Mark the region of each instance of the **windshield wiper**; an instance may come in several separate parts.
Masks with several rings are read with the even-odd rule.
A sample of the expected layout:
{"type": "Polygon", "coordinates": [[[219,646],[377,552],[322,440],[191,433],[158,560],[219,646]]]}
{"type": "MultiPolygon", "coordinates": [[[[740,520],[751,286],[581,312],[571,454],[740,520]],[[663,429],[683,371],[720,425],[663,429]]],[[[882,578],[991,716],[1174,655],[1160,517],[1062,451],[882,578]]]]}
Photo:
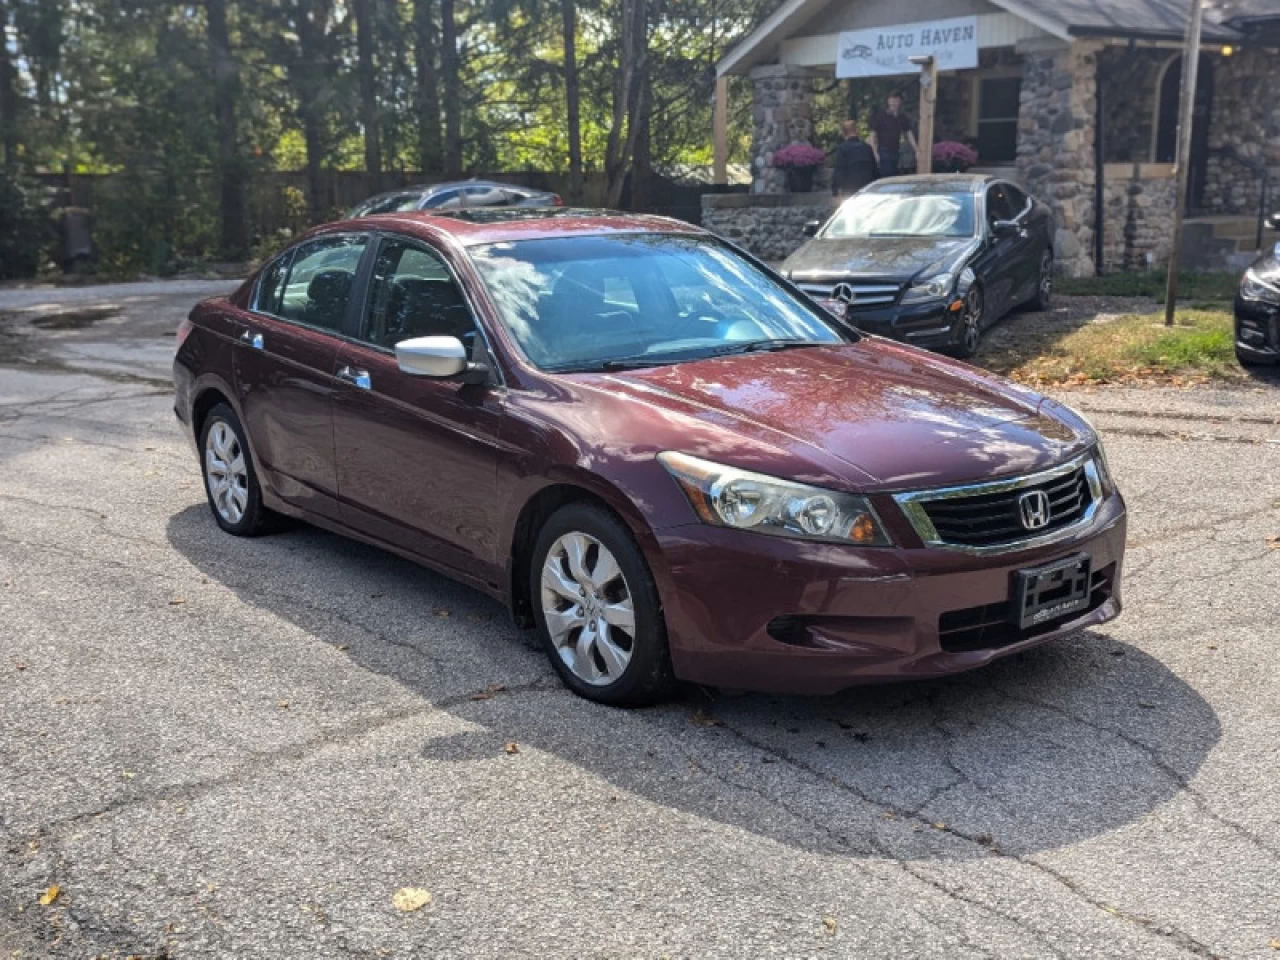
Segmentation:
{"type": "Polygon", "coordinates": [[[705,355],[710,357],[735,355],[756,352],[770,352],[805,347],[815,347],[824,345],[818,342],[807,340],[791,338],[774,338],[741,343],[718,349],[705,355]]]}

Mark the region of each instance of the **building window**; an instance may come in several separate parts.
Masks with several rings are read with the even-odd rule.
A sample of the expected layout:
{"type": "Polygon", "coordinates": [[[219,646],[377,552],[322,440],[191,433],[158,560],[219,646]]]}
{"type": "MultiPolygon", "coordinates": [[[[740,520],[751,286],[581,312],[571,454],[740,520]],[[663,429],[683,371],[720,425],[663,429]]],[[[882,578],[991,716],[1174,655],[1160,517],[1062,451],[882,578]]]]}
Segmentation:
{"type": "Polygon", "coordinates": [[[977,133],[979,162],[983,164],[1000,164],[1013,163],[1016,159],[1016,151],[1020,87],[1021,79],[1017,77],[982,77],[979,82],[977,133]]]}

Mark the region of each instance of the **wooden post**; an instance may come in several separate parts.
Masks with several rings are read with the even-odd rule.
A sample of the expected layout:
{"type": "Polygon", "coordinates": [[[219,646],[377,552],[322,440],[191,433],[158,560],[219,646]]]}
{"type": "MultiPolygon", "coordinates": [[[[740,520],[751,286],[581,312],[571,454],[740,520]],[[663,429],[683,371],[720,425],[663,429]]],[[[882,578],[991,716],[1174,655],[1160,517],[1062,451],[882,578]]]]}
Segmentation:
{"type": "Polygon", "coordinates": [[[919,131],[917,138],[916,174],[928,174],[932,172],[932,153],[934,137],[935,110],[937,78],[937,63],[933,56],[912,57],[910,61],[921,66],[920,85],[919,131]]]}
{"type": "Polygon", "coordinates": [[[1190,25],[1183,57],[1177,137],[1176,168],[1176,186],[1172,243],[1168,267],[1166,289],[1165,326],[1173,326],[1177,289],[1177,277],[1181,248],[1183,223],[1188,191],[1190,150],[1202,30],[1204,0],[1193,0],[1190,25]]]}
{"type": "Polygon", "coordinates": [[[713,184],[727,184],[728,145],[727,141],[728,87],[728,77],[723,76],[716,78],[713,109],[713,184]]]}

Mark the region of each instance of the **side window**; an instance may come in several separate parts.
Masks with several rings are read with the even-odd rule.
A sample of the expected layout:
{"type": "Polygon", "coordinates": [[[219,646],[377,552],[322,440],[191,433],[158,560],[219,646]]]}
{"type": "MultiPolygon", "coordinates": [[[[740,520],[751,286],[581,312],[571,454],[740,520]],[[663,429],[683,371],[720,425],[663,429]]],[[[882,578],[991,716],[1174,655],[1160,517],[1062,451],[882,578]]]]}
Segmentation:
{"type": "Polygon", "coordinates": [[[423,209],[454,209],[461,206],[461,192],[456,189],[439,192],[429,197],[422,206],[423,209]]]}
{"type": "Polygon", "coordinates": [[[1011,184],[1003,184],[1010,206],[1015,217],[1019,215],[1026,209],[1028,202],[1028,197],[1021,189],[1011,184]]]}
{"type": "Polygon", "coordinates": [[[291,258],[291,254],[286,253],[263,269],[259,279],[253,310],[262,313],[275,316],[280,314],[281,304],[281,297],[291,258]]]}
{"type": "Polygon", "coordinates": [[[999,184],[995,184],[988,189],[986,199],[986,210],[988,222],[1012,219],[1014,212],[1010,207],[1009,200],[1004,188],[999,184]]]}
{"type": "Polygon", "coordinates": [[[462,293],[439,257],[417,246],[398,240],[384,242],[375,261],[369,311],[363,338],[374,345],[390,349],[402,340],[428,336],[455,336],[470,348],[474,340],[475,326],[470,310],[462,293]]]}
{"type": "Polygon", "coordinates": [[[508,205],[510,202],[506,193],[500,189],[489,186],[471,186],[464,189],[465,205],[469,207],[487,207],[508,205]]]}
{"type": "Polygon", "coordinates": [[[280,316],[287,320],[336,332],[342,327],[359,263],[367,242],[365,236],[337,236],[318,239],[299,247],[295,252],[292,267],[284,286],[280,316]]]}

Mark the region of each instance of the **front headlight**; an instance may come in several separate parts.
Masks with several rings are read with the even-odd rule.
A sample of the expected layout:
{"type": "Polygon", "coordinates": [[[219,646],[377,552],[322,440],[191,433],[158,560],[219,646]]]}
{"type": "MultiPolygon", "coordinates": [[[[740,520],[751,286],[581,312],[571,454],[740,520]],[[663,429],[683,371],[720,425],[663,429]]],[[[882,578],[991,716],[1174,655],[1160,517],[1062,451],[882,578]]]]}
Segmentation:
{"type": "Polygon", "coordinates": [[[1245,273],[1240,286],[1240,294],[1243,299],[1264,302],[1280,306],[1280,288],[1273,283],[1263,279],[1253,268],[1249,268],[1245,273]]]}
{"type": "Polygon", "coordinates": [[[951,273],[944,273],[917,283],[908,288],[903,297],[903,302],[918,302],[939,299],[946,297],[950,294],[955,282],[955,275],[951,273]]]}
{"type": "Polygon", "coordinates": [[[868,501],[863,497],[792,482],[707,461],[682,453],[668,451],[659,454],[658,459],[684,491],[700,520],[708,524],[729,527],[782,537],[866,546],[888,546],[892,543],[868,501]]]}

